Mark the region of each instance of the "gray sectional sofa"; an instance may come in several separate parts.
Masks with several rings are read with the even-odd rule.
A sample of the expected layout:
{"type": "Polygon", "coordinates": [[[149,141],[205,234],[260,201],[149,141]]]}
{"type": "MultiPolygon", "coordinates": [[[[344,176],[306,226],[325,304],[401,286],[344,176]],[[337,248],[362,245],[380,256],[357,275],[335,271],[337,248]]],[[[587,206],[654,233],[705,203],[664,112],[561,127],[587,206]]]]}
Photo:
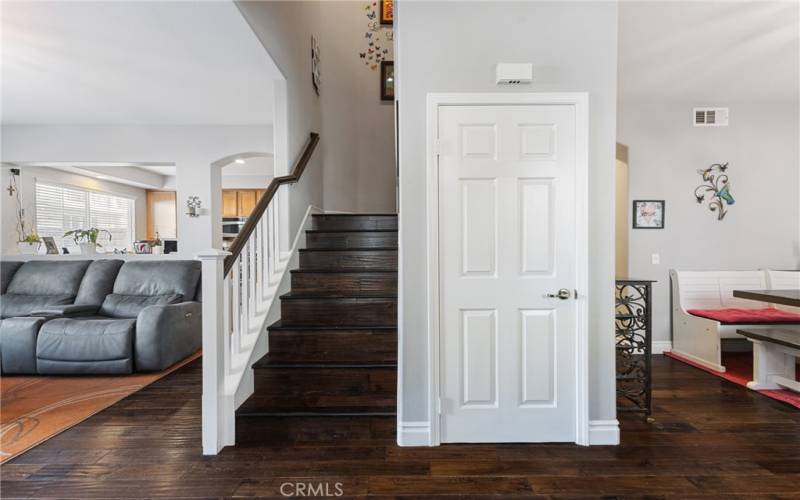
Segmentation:
{"type": "Polygon", "coordinates": [[[3,374],[118,374],[162,370],[199,350],[202,342],[200,290],[200,263],[196,261],[163,260],[159,261],[85,260],[1,262],[0,277],[0,365],[3,374]]]}

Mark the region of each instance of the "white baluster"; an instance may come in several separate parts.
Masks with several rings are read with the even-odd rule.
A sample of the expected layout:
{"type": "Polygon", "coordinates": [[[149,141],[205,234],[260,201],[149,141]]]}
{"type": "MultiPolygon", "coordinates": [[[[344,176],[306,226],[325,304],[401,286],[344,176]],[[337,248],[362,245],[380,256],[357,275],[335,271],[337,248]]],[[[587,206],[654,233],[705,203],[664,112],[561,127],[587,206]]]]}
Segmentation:
{"type": "Polygon", "coordinates": [[[256,309],[260,314],[260,307],[263,301],[263,296],[261,284],[262,276],[260,263],[263,258],[261,250],[261,244],[262,234],[260,220],[259,218],[259,223],[255,226],[254,235],[255,236],[254,241],[255,268],[254,273],[256,278],[255,281],[255,288],[254,299],[257,306],[256,309]]]}
{"type": "Polygon", "coordinates": [[[242,336],[246,336],[249,332],[250,320],[250,300],[249,291],[250,269],[248,265],[249,261],[249,246],[245,244],[240,255],[240,263],[242,272],[241,283],[241,295],[242,309],[241,314],[242,336]]]}
{"type": "Polygon", "coordinates": [[[241,291],[241,279],[240,258],[237,258],[230,272],[230,276],[232,281],[232,327],[232,344],[234,347],[234,352],[238,353],[241,343],[241,337],[242,325],[241,318],[242,314],[241,291]]]}
{"type": "Polygon", "coordinates": [[[280,248],[278,219],[276,215],[277,209],[277,204],[273,203],[270,207],[270,222],[272,226],[272,236],[271,259],[273,271],[271,278],[273,282],[278,274],[280,262],[279,260],[280,248]]]}
{"type": "MultiPolygon", "coordinates": [[[[252,234],[247,243],[249,257],[248,264],[249,270],[248,274],[250,278],[248,284],[250,303],[250,310],[251,318],[254,318],[258,311],[257,308],[258,303],[256,295],[257,275],[256,247],[254,234],[252,234]]],[[[248,329],[248,334],[252,333],[248,329]]]]}
{"type": "Polygon", "coordinates": [[[269,256],[268,247],[268,225],[266,217],[262,217],[259,222],[260,232],[261,236],[259,249],[261,257],[259,264],[261,292],[262,292],[262,298],[265,302],[268,298],[269,280],[268,254],[269,256]]]}

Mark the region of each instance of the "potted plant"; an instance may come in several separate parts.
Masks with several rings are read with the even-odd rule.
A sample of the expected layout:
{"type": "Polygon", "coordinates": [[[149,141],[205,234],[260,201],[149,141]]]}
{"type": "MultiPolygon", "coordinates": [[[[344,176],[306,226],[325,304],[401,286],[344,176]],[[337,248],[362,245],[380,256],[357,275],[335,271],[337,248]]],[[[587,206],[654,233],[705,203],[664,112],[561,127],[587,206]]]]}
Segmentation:
{"type": "Polygon", "coordinates": [[[155,238],[152,243],[151,250],[153,255],[163,255],[163,243],[160,237],[158,232],[155,233],[155,238]]]}
{"type": "Polygon", "coordinates": [[[91,255],[96,253],[96,249],[98,246],[102,247],[102,245],[97,242],[100,233],[104,233],[108,236],[108,240],[111,241],[112,236],[110,232],[106,230],[93,227],[88,229],[77,229],[65,232],[64,237],[71,236],[75,243],[79,245],[82,255],[91,255]]]}
{"type": "Polygon", "coordinates": [[[37,254],[42,241],[39,235],[35,233],[31,233],[24,236],[21,241],[18,242],[18,247],[21,254],[28,255],[33,255],[37,254]]]}

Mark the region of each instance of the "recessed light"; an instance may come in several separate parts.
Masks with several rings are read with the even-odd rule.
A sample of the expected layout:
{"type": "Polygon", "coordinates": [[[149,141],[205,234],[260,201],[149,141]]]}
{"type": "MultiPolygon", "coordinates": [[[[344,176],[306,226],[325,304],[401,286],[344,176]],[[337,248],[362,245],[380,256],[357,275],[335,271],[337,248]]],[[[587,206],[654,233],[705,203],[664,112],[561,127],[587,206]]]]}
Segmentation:
{"type": "Polygon", "coordinates": [[[236,164],[245,164],[245,160],[241,158],[237,158],[235,161],[236,164]]]}

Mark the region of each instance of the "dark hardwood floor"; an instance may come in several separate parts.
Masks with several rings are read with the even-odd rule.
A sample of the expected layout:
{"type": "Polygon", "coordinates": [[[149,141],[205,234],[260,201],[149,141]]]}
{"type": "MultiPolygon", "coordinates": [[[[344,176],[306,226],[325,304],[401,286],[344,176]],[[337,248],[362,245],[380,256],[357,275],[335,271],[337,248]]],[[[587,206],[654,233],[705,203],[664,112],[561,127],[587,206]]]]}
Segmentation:
{"type": "Polygon", "coordinates": [[[436,448],[400,448],[395,445],[394,417],[335,417],[239,419],[236,445],[215,457],[200,456],[200,360],[135,394],[1,467],[0,495],[4,498],[209,498],[243,496],[280,497],[281,484],[295,482],[327,485],[332,495],[338,482],[345,496],[413,496],[424,498],[445,495],[512,497],[517,496],[567,497],[734,498],[800,498],[800,411],[664,357],[656,356],[654,371],[655,424],[646,424],[634,417],[624,417],[621,447],[580,447],[572,445],[448,445],[436,448]]]}

